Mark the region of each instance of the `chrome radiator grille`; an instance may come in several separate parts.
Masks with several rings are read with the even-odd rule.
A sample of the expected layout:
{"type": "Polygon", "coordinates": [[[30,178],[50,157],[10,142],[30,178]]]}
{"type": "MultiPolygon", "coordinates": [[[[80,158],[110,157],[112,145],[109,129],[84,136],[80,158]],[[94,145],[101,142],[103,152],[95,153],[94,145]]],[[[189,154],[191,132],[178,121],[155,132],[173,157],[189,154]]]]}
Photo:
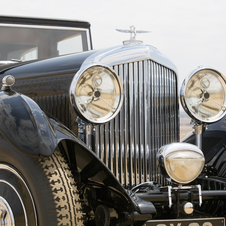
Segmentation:
{"type": "Polygon", "coordinates": [[[109,168],[121,183],[124,186],[129,188],[145,181],[156,181],[160,183],[164,183],[163,179],[159,174],[156,163],[156,154],[159,147],[167,143],[178,141],[179,137],[178,112],[177,81],[175,73],[169,69],[150,60],[129,63],[113,66],[113,68],[119,76],[123,84],[124,90],[124,101],[122,109],[115,119],[104,125],[96,126],[95,131],[95,152],[99,157],[109,168]]]}

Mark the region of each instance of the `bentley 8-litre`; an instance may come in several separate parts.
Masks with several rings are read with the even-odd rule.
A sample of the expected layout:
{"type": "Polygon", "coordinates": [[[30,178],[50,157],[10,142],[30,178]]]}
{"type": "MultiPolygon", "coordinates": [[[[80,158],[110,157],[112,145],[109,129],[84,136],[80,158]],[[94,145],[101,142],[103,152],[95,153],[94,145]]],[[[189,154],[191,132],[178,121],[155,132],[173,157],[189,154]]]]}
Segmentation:
{"type": "Polygon", "coordinates": [[[0,225],[31,226],[78,226],[85,225],[110,226],[125,225],[168,226],[177,225],[224,226],[226,211],[226,82],[224,75],[215,69],[203,66],[196,69],[187,76],[182,85],[179,98],[178,92],[178,73],[174,64],[157,49],[138,40],[136,35],[143,32],[132,26],[129,30],[118,30],[123,32],[130,33],[131,37],[118,46],[99,50],[93,50],[89,22],[0,16],[0,74],[1,78],[0,107],[0,225]],[[190,116],[194,131],[179,142],[179,99],[186,113],[190,116]]]}

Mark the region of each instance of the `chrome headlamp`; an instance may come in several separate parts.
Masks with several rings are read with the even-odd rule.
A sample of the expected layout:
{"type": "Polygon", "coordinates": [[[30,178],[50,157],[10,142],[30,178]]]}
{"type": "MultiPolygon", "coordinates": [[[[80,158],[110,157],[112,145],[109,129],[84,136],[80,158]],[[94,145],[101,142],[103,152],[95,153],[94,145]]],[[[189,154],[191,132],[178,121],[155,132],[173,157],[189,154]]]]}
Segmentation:
{"type": "Polygon", "coordinates": [[[70,94],[71,102],[73,106],[79,115],[84,119],[94,124],[98,124],[105,123],[109,121],[116,116],[121,108],[123,100],[123,89],[119,77],[113,70],[106,66],[100,65],[92,65],[82,69],[78,71],[73,80],[70,89],[70,94]]]}
{"type": "Polygon", "coordinates": [[[205,161],[204,156],[201,150],[196,146],[191,144],[185,143],[174,143],[172,144],[166,145],[161,147],[158,152],[157,155],[158,162],[160,169],[162,173],[167,179],[171,179],[176,182],[180,184],[185,184],[190,182],[197,178],[201,172],[204,166],[205,161]]]}
{"type": "Polygon", "coordinates": [[[182,105],[187,114],[194,119],[200,122],[210,123],[215,122],[221,119],[226,113],[226,81],[224,76],[219,72],[213,69],[205,67],[200,67],[195,70],[184,80],[181,88],[181,92],[180,96],[182,105]]]}

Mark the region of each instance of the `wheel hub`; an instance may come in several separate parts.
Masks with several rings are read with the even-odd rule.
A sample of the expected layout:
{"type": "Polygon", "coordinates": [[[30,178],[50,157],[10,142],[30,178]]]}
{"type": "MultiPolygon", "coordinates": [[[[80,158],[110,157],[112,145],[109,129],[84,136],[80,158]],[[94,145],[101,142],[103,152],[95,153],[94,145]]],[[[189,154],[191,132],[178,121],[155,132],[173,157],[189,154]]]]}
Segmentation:
{"type": "Polygon", "coordinates": [[[14,216],[11,208],[9,204],[4,198],[0,196],[0,225],[4,225],[8,226],[6,225],[14,226],[15,224],[14,216]]]}

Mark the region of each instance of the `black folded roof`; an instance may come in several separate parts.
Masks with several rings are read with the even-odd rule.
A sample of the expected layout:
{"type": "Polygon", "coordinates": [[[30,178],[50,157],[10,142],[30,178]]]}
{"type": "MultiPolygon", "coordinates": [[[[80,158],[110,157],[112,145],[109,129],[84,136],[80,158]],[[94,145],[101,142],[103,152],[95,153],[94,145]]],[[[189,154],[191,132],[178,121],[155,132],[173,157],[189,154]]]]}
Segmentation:
{"type": "Polygon", "coordinates": [[[0,23],[16,24],[33,25],[38,25],[53,26],[72,27],[86,28],[90,28],[90,23],[85,21],[73,20],[56,19],[38,18],[23,17],[5,16],[0,16],[0,23]]]}

